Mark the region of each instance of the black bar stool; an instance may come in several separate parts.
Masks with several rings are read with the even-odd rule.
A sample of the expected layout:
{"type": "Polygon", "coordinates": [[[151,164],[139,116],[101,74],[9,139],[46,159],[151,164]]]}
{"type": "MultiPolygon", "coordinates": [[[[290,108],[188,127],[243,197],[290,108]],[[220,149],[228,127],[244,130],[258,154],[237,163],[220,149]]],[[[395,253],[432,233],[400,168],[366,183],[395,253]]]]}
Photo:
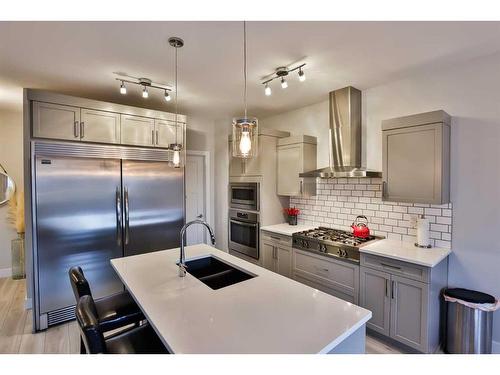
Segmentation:
{"type": "Polygon", "coordinates": [[[101,329],[101,326],[97,318],[97,310],[93,298],[89,295],[84,295],[79,300],[76,307],[76,316],[79,326],[81,337],[86,349],[86,353],[91,354],[98,354],[102,353],[113,354],[168,354],[168,351],[154,331],[148,323],[142,325],[105,338],[101,329]]]}
{"type": "MultiPolygon", "coordinates": [[[[145,318],[141,310],[127,291],[123,291],[109,296],[98,299],[95,302],[96,316],[102,332],[106,332],[132,324],[138,325],[145,318]]],[[[87,295],[92,296],[90,286],[80,266],[76,266],[69,269],[69,276],[71,284],[77,304],[81,297],[87,295]]]]}

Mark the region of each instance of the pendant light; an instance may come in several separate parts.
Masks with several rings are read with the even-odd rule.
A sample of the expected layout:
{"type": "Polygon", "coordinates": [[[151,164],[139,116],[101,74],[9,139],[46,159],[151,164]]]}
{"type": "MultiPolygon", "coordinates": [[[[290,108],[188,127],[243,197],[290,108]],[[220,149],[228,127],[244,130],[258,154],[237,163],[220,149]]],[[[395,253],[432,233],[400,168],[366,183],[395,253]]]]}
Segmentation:
{"type": "MultiPolygon", "coordinates": [[[[173,153],[171,161],[169,163],[172,167],[176,168],[180,168],[182,164],[181,152],[183,148],[182,144],[178,143],[178,86],[178,60],[177,55],[178,49],[182,47],[184,43],[182,39],[177,37],[171,37],[168,41],[171,46],[175,48],[175,143],[170,144],[169,148],[173,153]]],[[[167,97],[164,98],[168,101],[167,97]]]]}
{"type": "Polygon", "coordinates": [[[242,158],[251,158],[257,155],[258,149],[258,122],[257,118],[249,118],[247,115],[247,65],[246,30],[246,23],[244,20],[243,25],[243,29],[244,63],[244,118],[234,118],[232,124],[232,153],[233,157],[242,158]]]}

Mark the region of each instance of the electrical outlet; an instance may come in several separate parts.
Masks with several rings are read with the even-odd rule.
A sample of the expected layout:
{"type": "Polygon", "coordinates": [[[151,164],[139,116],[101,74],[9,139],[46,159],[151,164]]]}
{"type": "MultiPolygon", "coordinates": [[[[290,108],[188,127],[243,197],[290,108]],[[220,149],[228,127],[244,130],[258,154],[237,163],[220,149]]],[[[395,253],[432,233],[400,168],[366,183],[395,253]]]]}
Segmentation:
{"type": "Polygon", "coordinates": [[[412,228],[416,228],[417,224],[418,215],[410,215],[410,219],[409,221],[412,228]]]}

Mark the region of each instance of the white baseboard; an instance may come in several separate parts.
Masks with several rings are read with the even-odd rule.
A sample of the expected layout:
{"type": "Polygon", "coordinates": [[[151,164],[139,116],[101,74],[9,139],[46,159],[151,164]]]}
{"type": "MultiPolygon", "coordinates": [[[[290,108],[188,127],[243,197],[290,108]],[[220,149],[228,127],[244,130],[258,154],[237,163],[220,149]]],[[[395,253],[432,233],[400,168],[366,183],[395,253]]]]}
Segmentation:
{"type": "Polygon", "coordinates": [[[492,341],[492,353],[495,354],[500,354],[500,342],[498,341],[492,341]]]}
{"type": "Polygon", "coordinates": [[[12,275],[12,269],[10,268],[3,268],[1,269],[0,270],[0,278],[11,277],[12,275]]]}

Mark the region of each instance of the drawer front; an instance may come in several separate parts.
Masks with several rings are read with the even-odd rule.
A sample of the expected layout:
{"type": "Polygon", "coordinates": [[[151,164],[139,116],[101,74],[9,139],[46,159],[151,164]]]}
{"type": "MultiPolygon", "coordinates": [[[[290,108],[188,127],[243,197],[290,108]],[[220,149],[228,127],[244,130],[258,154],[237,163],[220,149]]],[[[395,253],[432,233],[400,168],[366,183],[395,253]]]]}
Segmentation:
{"type": "Polygon", "coordinates": [[[341,292],[335,289],[328,287],[323,284],[317,282],[303,277],[299,274],[294,274],[293,279],[301,283],[336,297],[351,303],[357,304],[358,302],[355,296],[341,292]]]}
{"type": "Polygon", "coordinates": [[[292,245],[292,238],[293,237],[274,233],[273,232],[261,231],[261,238],[264,240],[273,242],[277,245],[293,246],[292,245]]]}
{"type": "Polygon", "coordinates": [[[418,281],[429,283],[430,281],[430,275],[429,268],[388,258],[375,256],[366,254],[361,254],[361,265],[393,274],[409,278],[418,281]]]}
{"type": "Polygon", "coordinates": [[[359,266],[351,263],[326,259],[322,256],[309,253],[294,249],[293,252],[293,274],[321,283],[330,288],[337,290],[338,292],[352,296],[357,304],[359,289],[359,266]]]}

